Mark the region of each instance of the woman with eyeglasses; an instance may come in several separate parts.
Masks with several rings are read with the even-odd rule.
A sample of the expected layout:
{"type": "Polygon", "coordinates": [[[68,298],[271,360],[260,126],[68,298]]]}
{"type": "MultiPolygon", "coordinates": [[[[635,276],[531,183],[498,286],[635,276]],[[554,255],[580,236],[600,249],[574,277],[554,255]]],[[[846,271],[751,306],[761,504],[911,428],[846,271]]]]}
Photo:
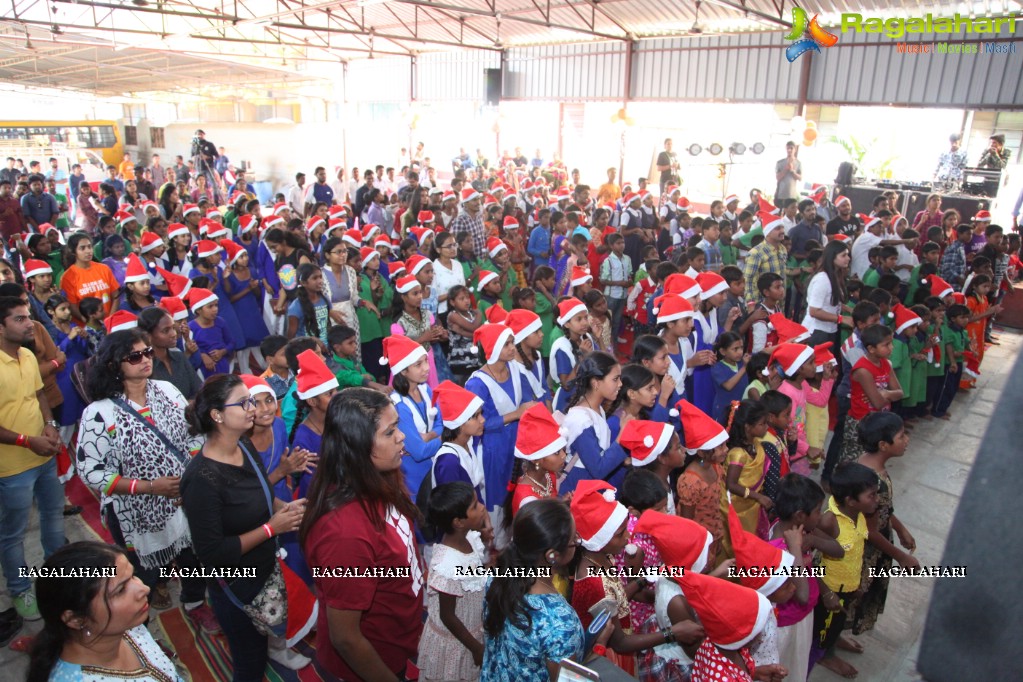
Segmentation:
{"type": "MultiPolygon", "coordinates": [[[[323,269],[323,292],[329,306],[331,323],[344,325],[353,328],[358,335],[360,331],[359,318],[356,311],[360,304],[359,293],[359,273],[350,264],[352,257],[345,242],[335,236],[326,241],[323,250],[326,265],[323,269]]],[[[361,347],[355,361],[361,361],[361,347]]],[[[353,260],[360,262],[359,256],[357,251],[353,260]]]]}
{"type": "MultiPolygon", "coordinates": [[[[201,439],[190,436],[183,412],[188,401],[171,382],[152,380],[154,351],[146,334],[136,329],[114,332],[105,337],[90,364],[87,383],[92,402],[82,413],[76,457],[78,474],[85,483],[101,493],[101,510],[115,543],[125,548],[140,580],[152,589],[149,598],[154,608],[168,608],[171,603],[166,579],[160,580],[160,568],[176,563],[179,568],[197,568],[189,525],[180,504],[179,482],[192,453],[201,446],[201,439]]],[[[181,578],[181,600],[189,617],[210,634],[221,631],[211,611],[205,605],[205,582],[200,578],[181,578]]]]}
{"type": "Polygon", "coordinates": [[[281,573],[276,560],[277,536],[297,530],[305,511],[305,499],[287,502],[275,497],[259,454],[245,437],[254,426],[257,400],[237,375],[219,374],[208,378],[185,414],[191,433],[206,438],[200,452],[188,463],[180,485],[183,508],[192,529],[195,553],[203,567],[228,570],[247,569],[255,575],[207,579],[212,607],[227,639],[233,663],[235,682],[262,680],[268,657],[295,670],[309,663],[307,659],[284,648],[282,641],[270,642],[242,607],[249,606],[263,615],[288,609],[281,573]]]}
{"type": "Polygon", "coordinates": [[[433,288],[437,291],[438,307],[438,315],[445,325],[448,313],[448,299],[451,289],[455,286],[466,286],[464,269],[456,259],[458,247],[454,236],[448,232],[441,232],[436,236],[433,246],[435,251],[433,263],[434,273],[433,288]]]}

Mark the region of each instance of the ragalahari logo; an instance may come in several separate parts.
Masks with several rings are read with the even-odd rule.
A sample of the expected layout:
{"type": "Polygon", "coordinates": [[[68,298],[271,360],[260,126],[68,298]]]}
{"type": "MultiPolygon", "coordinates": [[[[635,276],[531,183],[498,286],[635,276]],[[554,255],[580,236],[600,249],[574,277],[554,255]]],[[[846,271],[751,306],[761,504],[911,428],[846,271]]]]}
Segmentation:
{"type": "Polygon", "coordinates": [[[792,7],[793,24],[790,33],[786,35],[784,39],[795,42],[786,48],[786,58],[790,63],[811,50],[820,53],[820,48],[828,48],[834,46],[838,41],[838,37],[822,29],[818,22],[818,15],[814,15],[813,19],[808,21],[808,15],[802,8],[792,7]]]}

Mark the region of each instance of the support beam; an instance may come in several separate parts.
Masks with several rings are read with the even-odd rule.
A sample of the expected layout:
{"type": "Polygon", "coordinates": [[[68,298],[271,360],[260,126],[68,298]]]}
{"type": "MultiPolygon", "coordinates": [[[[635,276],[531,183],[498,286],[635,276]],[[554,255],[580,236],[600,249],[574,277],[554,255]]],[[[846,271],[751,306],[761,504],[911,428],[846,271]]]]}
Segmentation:
{"type": "Polygon", "coordinates": [[[240,17],[215,13],[187,12],[166,9],[158,7],[144,7],[131,4],[118,4],[102,2],[96,2],[92,0],[52,0],[53,2],[88,7],[144,13],[152,13],[164,16],[201,19],[213,21],[235,22],[241,21],[240,17]]]}
{"type": "MultiPolygon", "coordinates": [[[[499,48],[491,46],[469,45],[453,41],[418,38],[373,32],[372,34],[374,38],[387,40],[400,43],[406,43],[413,40],[421,43],[441,45],[452,47],[481,49],[499,51],[499,48]]],[[[315,25],[309,25],[274,22],[272,26],[279,28],[302,31],[323,32],[361,36],[366,34],[362,31],[315,25]]]]}

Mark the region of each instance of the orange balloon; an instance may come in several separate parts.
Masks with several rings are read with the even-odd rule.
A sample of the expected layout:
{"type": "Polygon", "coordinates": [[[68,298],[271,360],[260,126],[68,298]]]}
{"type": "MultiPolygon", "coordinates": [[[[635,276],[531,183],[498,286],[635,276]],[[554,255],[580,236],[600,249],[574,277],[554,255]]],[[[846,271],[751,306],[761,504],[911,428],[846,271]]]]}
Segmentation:
{"type": "Polygon", "coordinates": [[[813,146],[813,141],[808,140],[804,138],[803,142],[801,143],[805,146],[813,146]]]}
{"type": "Polygon", "coordinates": [[[818,131],[813,128],[807,128],[804,132],[804,140],[808,145],[813,143],[816,139],[818,135],[818,131]]]}

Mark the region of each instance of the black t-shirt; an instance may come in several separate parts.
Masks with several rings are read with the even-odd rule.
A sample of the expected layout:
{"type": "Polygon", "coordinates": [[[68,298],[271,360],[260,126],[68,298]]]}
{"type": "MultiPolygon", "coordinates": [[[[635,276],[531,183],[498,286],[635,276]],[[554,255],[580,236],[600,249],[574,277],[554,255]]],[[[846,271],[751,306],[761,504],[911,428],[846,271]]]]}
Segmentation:
{"type": "Polygon", "coordinates": [[[670,166],[675,160],[676,157],[674,152],[661,151],[658,156],[656,163],[659,166],[668,166],[669,168],[660,172],[660,183],[665,183],[671,181],[673,177],[673,172],[670,166]]]}
{"type": "Polygon", "coordinates": [[[836,217],[827,223],[826,230],[826,235],[831,236],[841,234],[851,237],[855,237],[860,228],[860,221],[855,215],[851,215],[848,221],[844,220],[840,216],[836,217]]]}

